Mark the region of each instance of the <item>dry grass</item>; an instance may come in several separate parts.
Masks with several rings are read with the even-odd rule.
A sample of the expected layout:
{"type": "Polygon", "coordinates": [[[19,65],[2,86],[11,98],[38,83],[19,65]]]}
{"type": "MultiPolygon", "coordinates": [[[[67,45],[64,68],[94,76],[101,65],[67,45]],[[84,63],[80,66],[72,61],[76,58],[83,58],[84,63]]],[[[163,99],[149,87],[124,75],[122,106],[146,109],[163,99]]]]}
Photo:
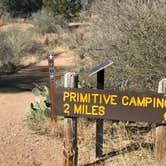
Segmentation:
{"type": "MultiPolygon", "coordinates": [[[[91,57],[94,65],[102,63],[107,59],[111,59],[114,63],[110,70],[107,70],[107,78],[104,84],[109,88],[124,90],[134,90],[145,91],[151,90],[155,91],[157,88],[157,83],[160,79],[165,77],[163,71],[166,67],[164,62],[165,56],[165,40],[166,30],[165,26],[166,20],[165,21],[166,11],[166,0],[153,0],[149,1],[135,0],[122,0],[124,1],[108,0],[101,1],[99,0],[95,0],[88,12],[81,13],[83,17],[82,21],[86,21],[90,23],[88,28],[89,32],[82,37],[78,38],[73,36],[67,39],[71,49],[75,50],[77,54],[82,59],[86,57],[91,57]]],[[[92,67],[83,62],[81,73],[86,72],[92,67]]]]}
{"type": "Polygon", "coordinates": [[[7,31],[12,28],[21,30],[22,31],[27,31],[29,29],[33,28],[33,25],[29,23],[23,22],[19,23],[21,22],[17,22],[13,23],[3,24],[3,25],[0,29],[0,31],[7,31]]]}
{"type": "Polygon", "coordinates": [[[35,55],[31,55],[27,57],[23,57],[21,61],[22,61],[22,65],[25,66],[27,66],[31,64],[35,64],[35,63],[40,61],[41,60],[38,56],[34,54],[35,55]]]}
{"type": "MultiPolygon", "coordinates": [[[[9,60],[11,64],[14,64],[15,68],[22,66],[27,66],[31,64],[37,63],[45,57],[46,57],[47,53],[50,49],[50,47],[54,47],[55,46],[57,41],[57,37],[55,34],[51,34],[47,36],[39,34],[34,31],[34,26],[30,23],[26,22],[23,20],[13,20],[12,23],[9,19],[5,25],[2,20],[0,23],[2,22],[3,24],[0,28],[0,33],[6,35],[6,37],[3,41],[8,43],[6,44],[5,42],[6,48],[7,46],[11,49],[6,49],[7,53],[6,52],[4,53],[2,49],[1,54],[0,64],[1,72],[14,72],[18,70],[9,67],[8,62],[9,60]],[[49,39],[47,43],[45,42],[47,37],[47,39],[49,39]],[[5,53],[6,57],[4,59],[4,55],[5,53]],[[9,55],[6,54],[8,53],[9,55]]],[[[1,42],[3,42],[2,39],[1,42]]],[[[5,49],[5,47],[2,48],[5,49]]]]}
{"type": "Polygon", "coordinates": [[[143,166],[155,166],[154,154],[153,152],[154,144],[154,140],[153,136],[152,131],[148,125],[144,123],[130,123],[128,124],[120,122],[119,123],[115,122],[107,121],[104,124],[104,133],[103,156],[99,159],[95,159],[95,138],[96,140],[95,131],[96,126],[94,122],[86,120],[80,119],[79,120],[78,136],[79,152],[79,158],[78,165],[91,166],[99,165],[108,166],[136,166],[142,165],[143,166]]]}
{"type": "Polygon", "coordinates": [[[55,137],[62,138],[64,135],[64,131],[63,126],[62,124],[58,122],[59,123],[51,122],[50,119],[48,119],[46,120],[45,121],[40,123],[39,125],[42,127],[40,128],[44,131],[41,131],[41,133],[43,132],[48,134],[52,136],[57,136],[55,137]]]}
{"type": "Polygon", "coordinates": [[[46,118],[37,122],[35,121],[29,121],[28,119],[28,123],[27,123],[30,128],[37,134],[42,134],[50,136],[54,136],[58,138],[63,138],[64,136],[64,132],[63,125],[61,121],[59,121],[56,123],[57,122],[53,122],[49,119],[51,118],[46,118]]]}

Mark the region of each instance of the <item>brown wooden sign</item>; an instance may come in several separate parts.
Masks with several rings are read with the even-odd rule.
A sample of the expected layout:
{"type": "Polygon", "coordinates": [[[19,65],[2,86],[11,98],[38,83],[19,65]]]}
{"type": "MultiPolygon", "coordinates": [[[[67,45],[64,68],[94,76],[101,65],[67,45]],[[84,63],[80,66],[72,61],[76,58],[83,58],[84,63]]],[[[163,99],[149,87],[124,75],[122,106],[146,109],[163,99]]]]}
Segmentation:
{"type": "Polygon", "coordinates": [[[56,88],[55,106],[55,110],[58,115],[73,117],[82,117],[100,119],[122,120],[133,121],[140,121],[160,123],[166,123],[166,98],[164,95],[150,92],[148,93],[124,92],[118,92],[107,90],[102,90],[82,89],[60,88],[56,88]]]}

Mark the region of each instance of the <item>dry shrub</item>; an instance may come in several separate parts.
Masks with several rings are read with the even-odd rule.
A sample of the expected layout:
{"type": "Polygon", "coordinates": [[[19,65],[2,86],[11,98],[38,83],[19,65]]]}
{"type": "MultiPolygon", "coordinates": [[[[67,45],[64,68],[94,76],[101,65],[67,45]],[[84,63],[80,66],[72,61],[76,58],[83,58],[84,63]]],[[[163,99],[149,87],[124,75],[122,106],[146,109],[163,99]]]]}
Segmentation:
{"type": "Polygon", "coordinates": [[[2,71],[0,72],[14,72],[22,63],[22,58],[34,54],[39,56],[39,55],[43,53],[43,50],[42,45],[34,40],[33,39],[33,32],[31,31],[21,31],[13,27],[11,27],[7,29],[9,30],[0,33],[0,60],[2,65],[0,70],[2,71]]]}
{"type": "Polygon", "coordinates": [[[50,119],[46,119],[48,120],[41,121],[39,122],[39,126],[41,130],[40,129],[40,133],[45,134],[47,134],[51,136],[55,136],[59,138],[63,138],[64,136],[64,129],[62,123],[51,122],[50,119]]]}
{"type": "Polygon", "coordinates": [[[46,11],[39,11],[41,12],[34,13],[32,16],[32,23],[36,29],[36,31],[42,34],[51,33],[59,33],[63,31],[64,30],[62,29],[66,27],[66,23],[65,19],[61,16],[54,16],[53,14],[46,11]]]}
{"type": "MultiPolygon", "coordinates": [[[[126,0],[122,1],[112,0],[107,0],[103,1],[97,0],[92,3],[90,11],[82,13],[82,18],[90,23],[89,31],[83,38],[78,41],[71,37],[70,39],[75,40],[70,42],[82,59],[88,56],[93,60],[95,66],[107,59],[111,59],[114,63],[107,71],[106,86],[109,88],[114,88],[124,90],[128,89],[147,90],[156,90],[157,88],[158,81],[165,76],[163,72],[166,68],[165,62],[166,58],[165,50],[166,52],[166,0],[153,0],[149,1],[135,0],[126,0]]],[[[85,73],[91,66],[86,62],[82,67],[85,73]]]]}
{"type": "Polygon", "coordinates": [[[60,42],[58,41],[62,39],[61,38],[59,34],[51,33],[50,34],[46,34],[44,37],[44,42],[43,43],[47,46],[54,47],[58,45],[60,42]]]}
{"type": "Polygon", "coordinates": [[[132,123],[123,122],[113,121],[115,122],[109,121],[104,121],[104,130],[103,157],[99,158],[99,160],[95,158],[96,133],[95,128],[96,130],[96,124],[94,120],[79,119],[78,131],[78,135],[79,157],[79,161],[78,165],[95,165],[102,164],[105,166],[127,166],[125,165],[133,166],[133,165],[137,166],[141,164],[143,166],[149,166],[147,165],[155,166],[154,152],[154,137],[152,139],[151,128],[148,124],[142,123],[136,123],[138,124],[132,123]],[[99,162],[100,160],[101,158],[101,162],[99,162]],[[149,137],[149,139],[146,138],[149,137]]]}
{"type": "Polygon", "coordinates": [[[41,120],[40,118],[40,121],[35,121],[28,119],[27,122],[28,126],[37,134],[47,135],[50,136],[54,136],[58,138],[63,138],[64,136],[64,129],[61,121],[55,122],[51,121],[51,119],[50,118],[46,118],[41,120]]]}
{"type": "MultiPolygon", "coordinates": [[[[90,22],[89,31],[84,37],[77,40],[71,37],[72,41],[69,40],[72,48],[80,55],[80,59],[90,58],[94,66],[102,62],[106,59],[111,59],[114,63],[110,68],[106,70],[106,74],[105,78],[106,84],[106,88],[125,90],[127,89],[134,90],[151,90],[155,91],[157,89],[158,81],[165,76],[163,71],[166,71],[166,64],[165,66],[166,56],[165,52],[166,50],[166,0],[153,0],[149,1],[137,0],[125,0],[121,1],[113,0],[96,0],[93,4],[89,12],[85,12],[84,20],[90,22]]],[[[152,165],[152,166],[156,165],[154,157],[154,139],[149,125],[144,123],[132,123],[116,122],[112,123],[106,122],[104,130],[104,151],[107,155],[104,157],[104,165],[113,166],[119,165],[126,166],[126,165],[133,166],[143,165],[144,166],[152,165]]],[[[80,147],[81,154],[84,154],[84,158],[79,160],[81,163],[89,165],[97,165],[97,161],[92,164],[88,164],[95,161],[95,126],[86,126],[85,122],[81,125],[86,127],[79,132],[83,135],[80,147]],[[82,148],[86,146],[88,148],[82,148]]],[[[80,68],[81,73],[86,73],[91,67],[87,61],[82,62],[82,69],[80,68]]],[[[165,165],[164,160],[162,165],[165,165]]]]}

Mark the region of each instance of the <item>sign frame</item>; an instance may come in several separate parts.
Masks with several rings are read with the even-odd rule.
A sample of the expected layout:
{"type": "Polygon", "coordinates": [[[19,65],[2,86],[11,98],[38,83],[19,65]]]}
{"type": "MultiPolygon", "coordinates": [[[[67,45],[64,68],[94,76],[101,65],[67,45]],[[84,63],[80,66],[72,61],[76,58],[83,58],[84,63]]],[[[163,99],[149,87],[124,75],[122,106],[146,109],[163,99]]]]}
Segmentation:
{"type": "Polygon", "coordinates": [[[82,117],[96,119],[106,119],[115,120],[136,121],[152,122],[154,123],[165,124],[166,122],[166,98],[164,94],[160,94],[152,92],[119,92],[108,90],[90,89],[86,89],[64,88],[57,88],[56,91],[57,97],[56,95],[55,102],[55,110],[57,114],[58,115],[62,115],[66,117],[82,117]],[[76,95],[83,95],[87,94],[92,96],[96,95],[101,97],[103,101],[107,102],[111,100],[111,96],[112,94],[112,103],[106,104],[105,102],[104,104],[96,99],[96,102],[92,101],[93,100],[86,102],[74,102],[74,99],[66,98],[64,102],[64,92],[68,93],[72,93],[72,98],[76,95]],[[83,105],[88,108],[84,108],[84,112],[85,112],[85,109],[90,109],[91,113],[87,111],[86,113],[77,113],[76,115],[73,110],[75,105],[75,108],[80,109],[79,105],[83,105]],[[105,107],[105,115],[103,116],[98,116],[94,110],[97,106],[101,106],[105,107]],[[65,113],[63,112],[64,108],[64,104],[68,104],[70,107],[69,113],[65,113]],[[165,101],[165,105],[164,103],[164,108],[153,108],[153,104],[157,107],[162,104],[161,103],[160,99],[165,101]],[[134,98],[138,100],[139,101],[136,106],[133,106],[135,101],[134,102],[134,98]],[[152,100],[154,100],[153,103],[148,103],[152,100]],[[121,103],[122,99],[123,99],[125,103],[121,103]],[[156,100],[157,104],[154,103],[156,100]],[[143,103],[143,101],[145,102],[147,103],[143,103]],[[94,111],[93,113],[92,115],[92,111],[94,111]],[[113,101],[114,98],[115,101],[113,101]],[[142,104],[143,106],[140,105],[142,104]]]}

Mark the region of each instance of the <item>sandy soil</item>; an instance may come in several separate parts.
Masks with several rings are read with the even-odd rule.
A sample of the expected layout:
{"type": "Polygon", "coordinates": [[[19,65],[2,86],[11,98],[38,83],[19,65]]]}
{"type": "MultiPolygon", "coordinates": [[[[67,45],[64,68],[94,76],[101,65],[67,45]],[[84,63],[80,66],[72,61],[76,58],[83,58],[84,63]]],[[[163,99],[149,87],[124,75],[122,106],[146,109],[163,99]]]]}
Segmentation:
{"type": "MultiPolygon", "coordinates": [[[[48,136],[34,134],[34,132],[30,130],[26,124],[26,117],[27,109],[31,101],[33,101],[34,97],[30,91],[34,84],[32,83],[47,84],[48,76],[47,60],[45,60],[36,65],[26,68],[13,75],[5,76],[0,76],[0,131],[0,166],[18,166],[16,165],[24,166],[58,166],[62,165],[62,155],[58,154],[62,151],[62,141],[56,139],[52,137],[46,137],[48,136]]],[[[56,77],[63,75],[64,71],[68,69],[72,66],[72,57],[68,57],[66,54],[62,54],[55,58],[56,70],[56,77]]]]}

